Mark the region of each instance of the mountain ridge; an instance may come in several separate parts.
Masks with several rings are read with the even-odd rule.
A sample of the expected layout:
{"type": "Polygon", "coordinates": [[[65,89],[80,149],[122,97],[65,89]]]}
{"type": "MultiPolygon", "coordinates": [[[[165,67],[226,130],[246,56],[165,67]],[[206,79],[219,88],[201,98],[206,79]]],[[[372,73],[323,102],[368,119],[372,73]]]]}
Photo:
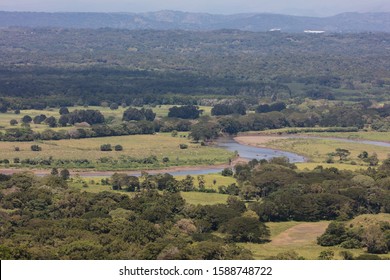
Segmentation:
{"type": "Polygon", "coordinates": [[[135,30],[142,29],[172,30],[177,29],[197,31],[207,31],[223,29],[234,29],[246,31],[262,32],[276,29],[285,32],[302,32],[305,30],[318,30],[328,32],[390,32],[390,13],[385,12],[381,13],[357,13],[353,12],[340,14],[328,17],[316,17],[263,13],[247,13],[241,14],[223,15],[204,13],[197,13],[163,10],[163,11],[140,13],[92,13],[78,12],[57,13],[39,12],[8,12],[0,11],[0,27],[4,28],[9,27],[29,27],[78,28],[90,28],[94,29],[103,28],[115,28],[135,30]]]}

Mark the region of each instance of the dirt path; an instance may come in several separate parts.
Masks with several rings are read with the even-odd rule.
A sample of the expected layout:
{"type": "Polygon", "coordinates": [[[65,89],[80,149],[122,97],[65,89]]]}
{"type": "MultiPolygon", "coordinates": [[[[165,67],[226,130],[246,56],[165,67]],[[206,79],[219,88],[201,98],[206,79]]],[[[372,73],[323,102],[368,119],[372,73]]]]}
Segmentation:
{"type": "Polygon", "coordinates": [[[323,222],[303,223],[292,227],[278,235],[271,241],[271,245],[275,245],[279,246],[290,245],[294,244],[297,245],[311,243],[316,242],[317,237],[323,234],[330,222],[325,221],[323,222]]]}

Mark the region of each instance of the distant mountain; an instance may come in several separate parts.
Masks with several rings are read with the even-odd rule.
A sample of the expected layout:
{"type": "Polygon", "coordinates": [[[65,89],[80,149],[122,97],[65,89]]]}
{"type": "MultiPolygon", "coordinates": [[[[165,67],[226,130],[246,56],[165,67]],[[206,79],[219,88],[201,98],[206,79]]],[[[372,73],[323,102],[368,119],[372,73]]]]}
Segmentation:
{"type": "Polygon", "coordinates": [[[224,15],[215,15],[203,13],[191,13],[172,11],[158,11],[160,12],[140,13],[53,13],[29,12],[0,12],[0,27],[9,27],[13,26],[34,27],[81,28],[112,28],[133,29],[147,29],[170,30],[174,29],[193,30],[199,30],[236,29],[248,31],[259,31],[280,30],[283,32],[302,32],[305,30],[310,30],[330,32],[390,32],[390,13],[345,13],[330,17],[309,17],[269,14],[246,14],[224,15]]]}

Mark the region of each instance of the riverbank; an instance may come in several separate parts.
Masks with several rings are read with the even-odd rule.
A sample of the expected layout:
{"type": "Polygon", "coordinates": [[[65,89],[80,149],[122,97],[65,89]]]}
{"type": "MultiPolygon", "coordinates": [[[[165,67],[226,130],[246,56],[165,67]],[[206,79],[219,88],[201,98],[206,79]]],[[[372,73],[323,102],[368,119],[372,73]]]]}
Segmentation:
{"type": "MultiPolygon", "coordinates": [[[[187,166],[173,167],[161,169],[142,170],[129,170],[107,171],[99,171],[78,169],[76,170],[69,170],[71,177],[77,176],[84,177],[109,177],[116,173],[124,173],[128,175],[136,176],[140,176],[142,171],[144,171],[150,174],[161,174],[168,173],[174,175],[182,175],[186,174],[193,175],[200,175],[212,173],[216,173],[220,172],[225,168],[232,168],[237,164],[241,162],[247,162],[248,160],[244,158],[237,157],[229,164],[210,165],[196,166],[187,166]]],[[[13,168],[4,168],[0,170],[0,174],[11,175],[20,172],[31,172],[38,176],[45,176],[50,174],[51,170],[49,169],[35,169],[19,168],[21,169],[13,168]]]]}
{"type": "Polygon", "coordinates": [[[250,136],[252,135],[245,135],[234,137],[234,140],[240,144],[245,145],[247,145],[255,147],[260,147],[267,148],[267,144],[273,141],[278,140],[288,139],[290,137],[284,136],[275,136],[263,135],[259,134],[261,135],[250,136]]]}
{"type": "Polygon", "coordinates": [[[386,142],[355,139],[357,140],[333,137],[324,137],[304,135],[280,135],[259,134],[255,135],[241,135],[234,138],[234,140],[243,145],[249,145],[255,147],[260,147],[291,152],[297,154],[302,155],[310,162],[321,164],[341,163],[356,166],[366,167],[370,164],[361,158],[360,154],[363,152],[367,152],[369,156],[376,156],[379,161],[387,159],[390,152],[390,144],[386,142]],[[349,151],[347,157],[341,161],[335,154],[337,149],[343,149],[349,151]]]}

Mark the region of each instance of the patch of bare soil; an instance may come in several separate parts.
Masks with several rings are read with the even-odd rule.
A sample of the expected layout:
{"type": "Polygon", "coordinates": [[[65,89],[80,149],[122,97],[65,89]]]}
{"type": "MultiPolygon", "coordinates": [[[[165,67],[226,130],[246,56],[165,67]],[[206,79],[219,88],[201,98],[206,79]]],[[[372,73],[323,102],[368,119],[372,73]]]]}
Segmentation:
{"type": "Polygon", "coordinates": [[[294,244],[296,245],[303,244],[301,245],[316,242],[317,237],[323,234],[330,222],[325,221],[323,222],[319,222],[305,223],[294,226],[283,232],[275,237],[271,242],[271,244],[281,246],[286,245],[290,245],[294,244]]]}

